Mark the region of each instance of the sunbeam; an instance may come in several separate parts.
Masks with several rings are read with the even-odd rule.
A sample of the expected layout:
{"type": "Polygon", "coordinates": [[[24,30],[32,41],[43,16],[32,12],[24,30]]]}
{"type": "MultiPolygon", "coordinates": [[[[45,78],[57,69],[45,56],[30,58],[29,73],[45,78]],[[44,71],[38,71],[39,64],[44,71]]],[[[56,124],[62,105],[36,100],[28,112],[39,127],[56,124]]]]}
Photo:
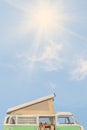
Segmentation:
{"type": "Polygon", "coordinates": [[[77,38],[83,41],[87,42],[87,38],[78,33],[75,32],[67,28],[62,25],[61,24],[58,28],[61,30],[63,31],[61,32],[66,32],[71,35],[72,35],[77,38]]]}
{"type": "Polygon", "coordinates": [[[50,36],[54,35],[55,31],[57,28],[58,25],[59,27],[62,22],[63,24],[65,20],[68,19],[66,16],[64,16],[63,12],[62,12],[60,7],[57,5],[56,7],[56,4],[53,4],[53,5],[48,2],[44,1],[40,1],[34,5],[31,5],[31,8],[29,5],[29,10],[26,10],[25,8],[24,17],[25,15],[26,19],[24,19],[19,29],[19,32],[22,33],[29,33],[31,30],[38,31],[36,32],[41,31],[38,33],[42,33],[40,34],[47,36],[52,35],[50,36]]]}

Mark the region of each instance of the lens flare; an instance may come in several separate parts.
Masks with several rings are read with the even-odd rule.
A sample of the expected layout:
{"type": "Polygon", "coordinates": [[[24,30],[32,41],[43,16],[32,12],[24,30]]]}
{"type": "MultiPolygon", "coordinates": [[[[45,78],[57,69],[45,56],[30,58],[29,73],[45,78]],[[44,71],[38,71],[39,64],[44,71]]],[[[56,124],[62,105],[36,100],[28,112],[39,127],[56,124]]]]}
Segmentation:
{"type": "Polygon", "coordinates": [[[33,10],[32,15],[32,20],[31,18],[32,22],[34,19],[36,26],[37,27],[41,28],[41,29],[46,31],[51,28],[52,29],[54,27],[56,19],[55,15],[56,15],[54,10],[50,9],[52,8],[48,6],[48,7],[44,5],[40,5],[40,7],[37,7],[33,10]]]}
{"type": "Polygon", "coordinates": [[[56,5],[49,4],[48,2],[40,2],[36,4],[37,5],[32,6],[30,10],[29,11],[29,15],[27,12],[27,19],[28,17],[27,22],[27,26],[26,28],[36,29],[42,33],[44,33],[46,35],[50,34],[48,33],[53,33],[59,26],[60,28],[60,24],[64,21],[65,18],[64,15],[60,13],[60,11],[61,13],[60,8],[56,7],[56,5]]]}

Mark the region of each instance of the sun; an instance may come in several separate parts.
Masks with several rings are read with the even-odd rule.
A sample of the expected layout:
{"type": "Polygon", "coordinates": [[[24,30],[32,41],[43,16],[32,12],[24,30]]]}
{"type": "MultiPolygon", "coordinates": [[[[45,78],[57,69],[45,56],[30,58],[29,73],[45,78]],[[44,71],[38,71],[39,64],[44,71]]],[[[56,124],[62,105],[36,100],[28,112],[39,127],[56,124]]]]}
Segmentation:
{"type": "Polygon", "coordinates": [[[49,3],[45,1],[46,2],[41,2],[43,1],[39,2],[35,5],[33,6],[32,7],[29,11],[29,16],[27,16],[28,18],[27,24],[27,28],[36,29],[40,31],[42,33],[46,34],[46,35],[50,33],[51,32],[53,33],[56,29],[57,27],[58,29],[58,25],[59,27],[61,23],[64,19],[64,17],[65,16],[61,15],[60,10],[57,6],[56,8],[56,5],[49,4],[49,3]]]}
{"type": "Polygon", "coordinates": [[[32,15],[32,20],[36,20],[35,21],[36,26],[42,28],[42,29],[48,31],[46,30],[52,28],[55,23],[55,15],[56,15],[54,10],[52,10],[50,6],[46,5],[40,5],[38,6],[33,10],[32,15]]]}

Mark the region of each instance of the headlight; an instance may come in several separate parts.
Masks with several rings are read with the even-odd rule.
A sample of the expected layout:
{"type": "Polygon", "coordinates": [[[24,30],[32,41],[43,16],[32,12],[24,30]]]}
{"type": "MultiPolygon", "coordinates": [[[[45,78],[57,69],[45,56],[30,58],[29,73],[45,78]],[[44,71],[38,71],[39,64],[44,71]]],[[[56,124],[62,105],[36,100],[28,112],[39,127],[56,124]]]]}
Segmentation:
{"type": "Polygon", "coordinates": [[[84,130],[84,127],[82,126],[80,126],[80,130],[84,130]]]}

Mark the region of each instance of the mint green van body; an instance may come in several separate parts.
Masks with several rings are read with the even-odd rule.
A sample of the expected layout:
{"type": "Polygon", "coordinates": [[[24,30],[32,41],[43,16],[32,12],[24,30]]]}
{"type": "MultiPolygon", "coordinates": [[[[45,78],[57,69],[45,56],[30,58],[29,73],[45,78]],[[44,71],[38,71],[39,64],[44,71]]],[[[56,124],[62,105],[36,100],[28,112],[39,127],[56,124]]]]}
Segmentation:
{"type": "Polygon", "coordinates": [[[78,124],[75,118],[72,114],[73,113],[67,112],[59,112],[55,114],[42,115],[44,114],[40,115],[42,114],[38,115],[10,115],[6,116],[4,123],[3,130],[84,130],[82,126],[78,124]]]}

